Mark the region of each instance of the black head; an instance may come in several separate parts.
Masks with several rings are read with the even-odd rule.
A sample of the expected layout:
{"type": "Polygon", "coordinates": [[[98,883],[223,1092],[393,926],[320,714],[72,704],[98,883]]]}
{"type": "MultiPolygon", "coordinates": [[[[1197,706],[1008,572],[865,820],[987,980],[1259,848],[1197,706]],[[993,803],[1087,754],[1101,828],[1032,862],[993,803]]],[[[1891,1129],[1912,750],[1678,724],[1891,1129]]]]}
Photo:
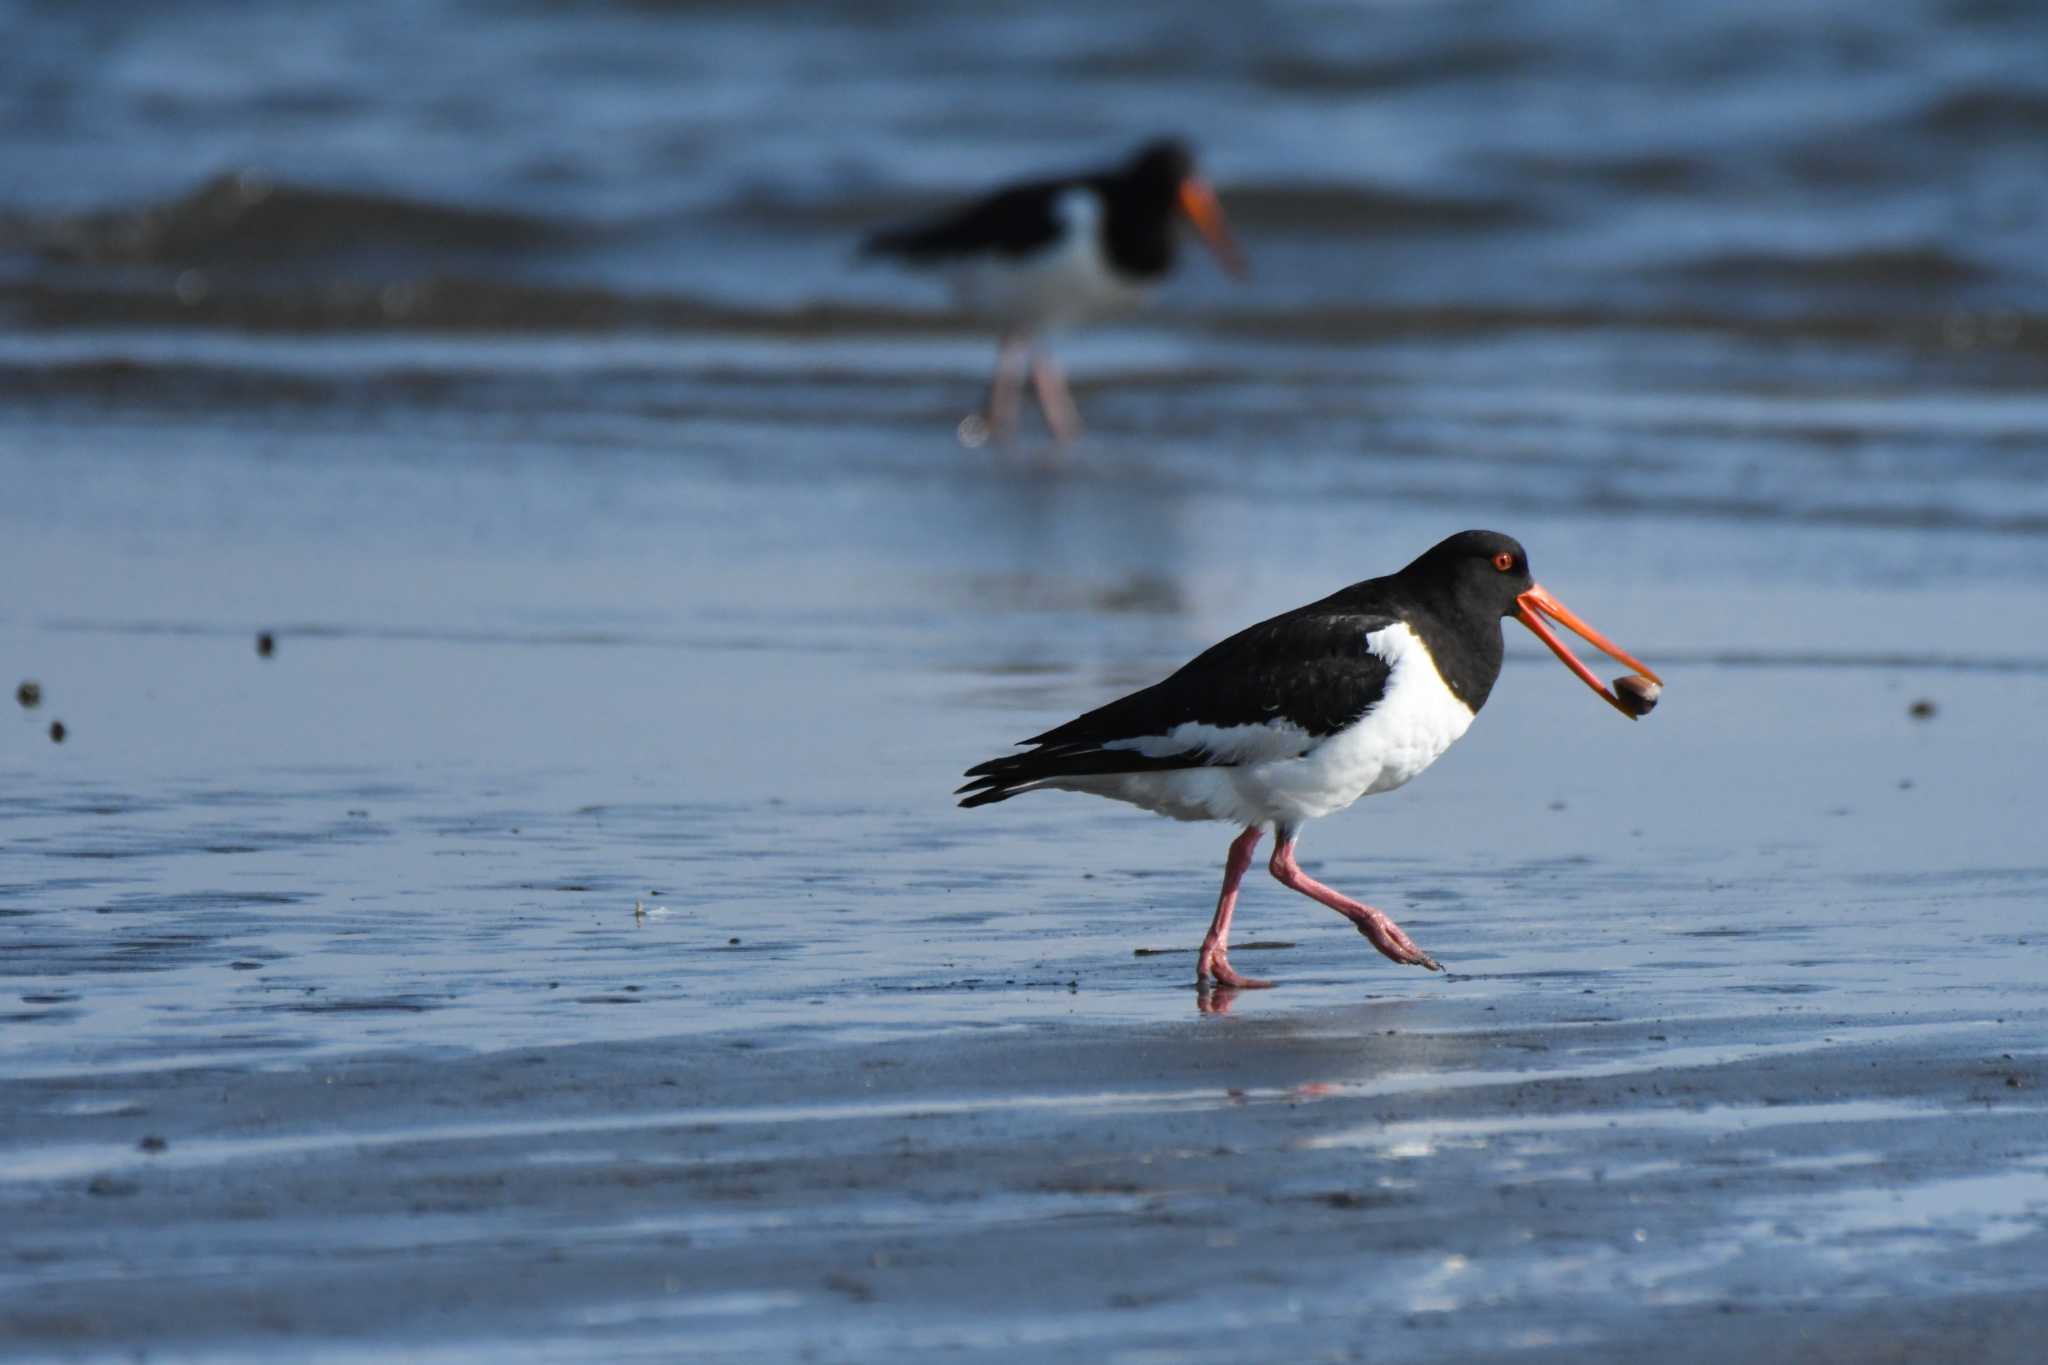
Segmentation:
{"type": "Polygon", "coordinates": [[[1169,203],[1180,190],[1180,183],[1195,173],[1195,154],[1188,150],[1188,144],[1175,137],[1155,138],[1138,149],[1124,165],[1124,178],[1135,185],[1141,185],[1169,203]]]}
{"type": "Polygon", "coordinates": [[[1183,216],[1203,239],[1228,274],[1243,276],[1248,267],[1231,233],[1213,189],[1198,174],[1190,148],[1178,139],[1162,137],[1144,145],[1119,170],[1096,181],[1111,209],[1105,245],[1113,262],[1127,274],[1146,280],[1162,277],[1172,266],[1175,254],[1175,218],[1183,216]]]}
{"type": "Polygon", "coordinates": [[[1556,656],[1597,694],[1633,720],[1642,714],[1598,679],[1549,626],[1553,621],[1632,669],[1643,679],[1662,685],[1656,674],[1574,613],[1532,577],[1524,548],[1514,538],[1495,532],[1472,529],[1441,541],[1395,576],[1405,588],[1471,642],[1473,626],[1485,621],[1483,649],[1493,657],[1497,673],[1500,644],[1493,622],[1512,615],[1535,634],[1556,656]]]}
{"type": "Polygon", "coordinates": [[[1418,597],[1451,611],[1454,615],[1488,620],[1517,615],[1520,597],[1534,586],[1525,549],[1514,538],[1494,531],[1468,530],[1441,541],[1402,570],[1399,576],[1418,597]]]}

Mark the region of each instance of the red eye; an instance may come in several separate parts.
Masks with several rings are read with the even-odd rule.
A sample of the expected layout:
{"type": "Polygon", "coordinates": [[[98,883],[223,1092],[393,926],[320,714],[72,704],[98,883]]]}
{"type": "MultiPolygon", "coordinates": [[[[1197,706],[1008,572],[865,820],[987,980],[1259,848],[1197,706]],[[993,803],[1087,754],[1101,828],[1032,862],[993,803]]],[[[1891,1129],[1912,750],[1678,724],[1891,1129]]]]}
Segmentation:
{"type": "Polygon", "coordinates": [[[1504,573],[1510,571],[1514,565],[1514,557],[1511,552],[1502,551],[1493,556],[1492,563],[1497,570],[1504,573]]]}

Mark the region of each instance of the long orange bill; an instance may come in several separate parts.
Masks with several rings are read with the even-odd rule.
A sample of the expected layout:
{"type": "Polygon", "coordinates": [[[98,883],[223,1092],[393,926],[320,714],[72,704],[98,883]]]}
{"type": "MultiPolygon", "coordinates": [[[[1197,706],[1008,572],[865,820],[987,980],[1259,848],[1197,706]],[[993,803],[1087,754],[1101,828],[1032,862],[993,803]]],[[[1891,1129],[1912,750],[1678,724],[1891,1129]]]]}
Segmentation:
{"type": "Polygon", "coordinates": [[[1658,683],[1662,681],[1649,667],[1627,653],[1572,612],[1538,583],[1517,597],[1516,618],[1542,640],[1560,660],[1597,693],[1631,719],[1638,718],[1570,649],[1544,622],[1546,617],[1561,624],[1610,657],[1658,683]]]}
{"type": "Polygon", "coordinates": [[[1242,277],[1248,273],[1248,265],[1227,224],[1215,192],[1207,183],[1198,177],[1190,176],[1181,181],[1178,198],[1181,209],[1193,224],[1225,270],[1233,276],[1242,277]]]}

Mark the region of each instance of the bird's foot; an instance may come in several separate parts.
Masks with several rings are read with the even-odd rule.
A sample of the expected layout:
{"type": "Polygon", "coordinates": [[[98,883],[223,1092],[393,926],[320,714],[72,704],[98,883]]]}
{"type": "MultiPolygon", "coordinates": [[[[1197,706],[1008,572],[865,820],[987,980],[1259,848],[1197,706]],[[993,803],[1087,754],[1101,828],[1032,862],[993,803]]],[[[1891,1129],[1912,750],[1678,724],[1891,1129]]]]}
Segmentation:
{"type": "Polygon", "coordinates": [[[1432,971],[1445,970],[1432,957],[1422,950],[1384,913],[1365,907],[1365,913],[1351,916],[1358,931],[1369,939],[1382,954],[1397,963],[1420,966],[1432,971]]]}
{"type": "Polygon", "coordinates": [[[956,426],[956,438],[962,447],[968,449],[978,449],[993,442],[999,445],[1007,444],[1009,434],[1008,427],[999,423],[993,415],[976,412],[963,417],[956,426]]]}
{"type": "Polygon", "coordinates": [[[1197,983],[1197,993],[1196,1000],[1198,1013],[1202,1015],[1228,1015],[1239,992],[1235,988],[1220,985],[1212,986],[1206,979],[1197,983]]]}
{"type": "Polygon", "coordinates": [[[1274,986],[1272,981],[1244,977],[1232,968],[1224,951],[1218,946],[1205,944],[1198,958],[1196,985],[1213,980],[1217,987],[1232,989],[1265,989],[1274,986]]]}
{"type": "Polygon", "coordinates": [[[1212,961],[1208,975],[1218,987],[1230,989],[1269,989],[1275,984],[1272,980],[1250,978],[1237,973],[1224,958],[1219,955],[1212,961]]]}

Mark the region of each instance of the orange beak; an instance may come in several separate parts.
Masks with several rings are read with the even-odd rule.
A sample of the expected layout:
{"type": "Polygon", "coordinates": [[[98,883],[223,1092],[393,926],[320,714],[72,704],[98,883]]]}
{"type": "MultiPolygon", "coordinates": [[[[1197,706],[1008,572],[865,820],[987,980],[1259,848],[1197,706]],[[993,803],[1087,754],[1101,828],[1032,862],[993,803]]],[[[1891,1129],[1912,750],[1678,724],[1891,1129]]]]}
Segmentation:
{"type": "Polygon", "coordinates": [[[1215,192],[1207,183],[1198,177],[1190,176],[1181,182],[1178,195],[1179,206],[1224,268],[1232,276],[1242,278],[1249,272],[1246,260],[1230,231],[1215,192]]]}
{"type": "Polygon", "coordinates": [[[1546,617],[1566,627],[1606,655],[1660,684],[1662,680],[1647,666],[1627,653],[1572,612],[1538,583],[1517,597],[1516,618],[1542,640],[1560,660],[1597,693],[1631,719],[1638,717],[1575,656],[1568,646],[1544,623],[1546,617]]]}

